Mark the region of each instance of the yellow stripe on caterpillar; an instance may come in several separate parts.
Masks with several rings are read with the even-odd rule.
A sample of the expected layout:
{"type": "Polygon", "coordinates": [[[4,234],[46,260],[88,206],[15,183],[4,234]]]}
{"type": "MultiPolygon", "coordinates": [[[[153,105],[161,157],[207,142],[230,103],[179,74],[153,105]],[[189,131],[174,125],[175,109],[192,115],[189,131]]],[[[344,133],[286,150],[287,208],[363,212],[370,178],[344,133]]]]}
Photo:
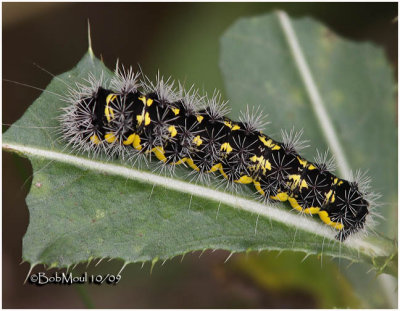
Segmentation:
{"type": "Polygon", "coordinates": [[[297,158],[300,164],[304,167],[306,167],[308,163],[306,160],[302,159],[301,158],[297,156],[297,158]]]}
{"type": "Polygon", "coordinates": [[[129,145],[133,143],[134,138],[136,134],[132,134],[129,136],[128,137],[125,141],[123,141],[124,146],[125,145],[129,145]]]}
{"type": "Polygon", "coordinates": [[[271,164],[268,159],[266,159],[262,156],[258,157],[255,155],[250,158],[250,160],[253,162],[258,162],[255,169],[257,171],[260,169],[262,169],[264,175],[266,174],[266,170],[271,170],[271,164]]]}
{"type": "Polygon", "coordinates": [[[98,136],[94,134],[94,135],[91,136],[90,139],[92,142],[92,143],[96,144],[96,145],[100,143],[100,140],[98,136]]]}
{"type": "Polygon", "coordinates": [[[281,192],[279,193],[274,196],[270,196],[271,199],[276,200],[283,202],[288,200],[288,194],[284,192],[281,192]]]}
{"type": "Polygon", "coordinates": [[[231,121],[224,121],[224,124],[230,128],[232,128],[232,126],[231,121]]]}
{"type": "Polygon", "coordinates": [[[171,137],[175,137],[177,135],[177,131],[174,125],[172,125],[168,127],[168,131],[170,132],[171,137]]]}
{"type": "Polygon", "coordinates": [[[110,106],[109,108],[109,103],[113,101],[117,98],[117,95],[113,94],[109,94],[106,99],[106,106],[104,111],[107,121],[110,122],[115,116],[114,117],[114,112],[112,108],[110,106]]]}
{"type": "Polygon", "coordinates": [[[228,179],[228,177],[226,173],[224,171],[221,163],[216,163],[218,164],[213,165],[209,171],[207,172],[209,173],[214,172],[218,170],[219,170],[220,174],[226,179],[228,179]]]}
{"type": "Polygon", "coordinates": [[[203,142],[203,141],[200,137],[200,135],[197,135],[193,140],[194,143],[198,146],[200,146],[203,142]]]}
{"type": "Polygon", "coordinates": [[[116,139],[116,135],[115,137],[114,133],[108,132],[110,133],[106,133],[104,137],[106,141],[106,142],[111,143],[113,143],[116,139]]]}
{"type": "Polygon", "coordinates": [[[144,116],[143,117],[144,111],[141,115],[137,115],[136,118],[139,126],[142,124],[144,116]]]}
{"type": "Polygon", "coordinates": [[[187,159],[185,156],[184,158],[183,158],[176,162],[172,163],[174,165],[179,165],[185,163],[187,159]]]}
{"type": "Polygon", "coordinates": [[[304,209],[303,208],[298,202],[296,198],[288,196],[288,200],[292,207],[293,208],[299,211],[310,215],[319,213],[320,209],[319,207],[311,207],[304,209]]]}
{"type": "Polygon", "coordinates": [[[342,230],[344,226],[342,223],[334,222],[331,220],[327,212],[325,211],[321,211],[318,213],[320,218],[325,224],[329,225],[334,228],[338,230],[342,230]]]}
{"type": "Polygon", "coordinates": [[[281,147],[273,143],[272,139],[270,139],[267,141],[265,136],[259,136],[259,138],[264,145],[273,150],[279,150],[281,147]]]}
{"type": "Polygon", "coordinates": [[[135,134],[132,134],[124,141],[123,142],[124,145],[128,145],[132,144],[133,147],[137,150],[141,150],[142,148],[141,144],[141,140],[140,136],[134,133],[135,134]]]}
{"type": "Polygon", "coordinates": [[[266,193],[262,190],[260,182],[253,180],[253,183],[256,189],[260,194],[264,196],[265,194],[266,193]]]}
{"type": "Polygon", "coordinates": [[[149,107],[153,104],[154,100],[153,102],[153,99],[149,99],[151,98],[147,99],[146,105],[149,107]]]}
{"type": "Polygon", "coordinates": [[[241,176],[238,180],[235,180],[234,182],[242,184],[248,184],[253,182],[253,180],[250,176],[244,175],[245,176],[241,176]]]}
{"type": "Polygon", "coordinates": [[[124,145],[128,145],[132,144],[133,147],[137,150],[141,150],[142,148],[141,144],[141,140],[140,136],[134,133],[135,134],[132,134],[124,141],[123,142],[124,145]]]}
{"type": "Polygon", "coordinates": [[[105,111],[105,115],[108,122],[109,122],[112,120],[110,119],[114,119],[114,112],[112,108],[107,106],[106,105],[105,111]]]}
{"type": "Polygon", "coordinates": [[[304,209],[303,212],[310,215],[317,214],[319,213],[320,209],[319,207],[311,207],[304,209]]]}
{"type": "Polygon", "coordinates": [[[196,171],[200,171],[200,170],[194,163],[193,159],[189,158],[186,158],[186,162],[189,166],[190,167],[196,171]]]}
{"type": "Polygon", "coordinates": [[[288,199],[289,202],[292,207],[293,208],[301,212],[303,211],[302,207],[299,204],[295,198],[289,196],[288,199]]]}
{"type": "Polygon", "coordinates": [[[145,117],[145,126],[149,125],[151,122],[151,120],[148,112],[146,112],[145,117]]]}
{"type": "Polygon", "coordinates": [[[147,111],[144,115],[144,110],[142,114],[143,115],[138,115],[136,116],[138,123],[139,127],[142,123],[144,118],[144,122],[145,120],[144,124],[145,126],[149,125],[151,122],[151,120],[148,112],[147,111]]]}
{"type": "Polygon", "coordinates": [[[178,115],[180,111],[180,109],[178,108],[172,108],[171,110],[173,111],[175,115],[178,115]]]}
{"type": "Polygon", "coordinates": [[[200,171],[200,169],[195,165],[193,160],[191,158],[187,158],[185,157],[183,158],[178,161],[174,163],[171,164],[175,165],[179,165],[182,164],[187,163],[189,167],[197,171],[200,171]]]}
{"type": "Polygon", "coordinates": [[[151,150],[155,155],[158,159],[159,160],[163,162],[166,162],[167,158],[166,160],[164,148],[161,146],[157,146],[155,147],[151,150]]]}
{"type": "Polygon", "coordinates": [[[300,191],[303,188],[308,188],[308,185],[304,179],[303,178],[302,180],[300,175],[295,174],[293,175],[289,175],[289,180],[293,180],[293,182],[291,188],[293,190],[298,186],[300,186],[300,191]],[[301,183],[300,181],[301,180],[301,183]]]}
{"type": "Polygon", "coordinates": [[[335,193],[334,195],[332,188],[328,193],[327,192],[325,196],[326,198],[326,203],[334,203],[335,201],[335,193]]]}
{"type": "Polygon", "coordinates": [[[219,167],[219,170],[221,174],[224,178],[228,180],[229,179],[227,175],[224,171],[222,165],[219,167]]]}
{"type": "Polygon", "coordinates": [[[311,163],[308,167],[308,170],[313,170],[317,168],[313,165],[311,163]]]}
{"type": "Polygon", "coordinates": [[[213,165],[209,171],[207,172],[211,173],[209,172],[214,172],[220,169],[221,166],[222,168],[222,164],[220,163],[213,165]]]}
{"type": "Polygon", "coordinates": [[[240,128],[240,126],[236,124],[234,125],[232,125],[232,121],[224,121],[224,124],[229,127],[232,131],[239,130],[240,128]]]}
{"type": "Polygon", "coordinates": [[[154,100],[150,98],[146,98],[145,96],[141,96],[138,98],[141,102],[142,101],[143,104],[148,106],[149,107],[153,104],[154,100]]]}
{"type": "Polygon", "coordinates": [[[146,105],[146,97],[145,96],[141,96],[138,98],[141,102],[142,101],[143,104],[146,105]]]}
{"type": "Polygon", "coordinates": [[[142,150],[141,141],[141,139],[139,135],[135,134],[134,139],[132,144],[135,149],[138,150],[142,150]]]}
{"type": "Polygon", "coordinates": [[[106,104],[108,105],[109,103],[114,101],[117,97],[117,95],[115,94],[109,94],[106,98],[106,104]]]}
{"type": "Polygon", "coordinates": [[[232,153],[233,148],[231,146],[227,141],[225,144],[224,142],[221,146],[220,150],[223,151],[225,151],[228,155],[231,151],[232,153]]]}

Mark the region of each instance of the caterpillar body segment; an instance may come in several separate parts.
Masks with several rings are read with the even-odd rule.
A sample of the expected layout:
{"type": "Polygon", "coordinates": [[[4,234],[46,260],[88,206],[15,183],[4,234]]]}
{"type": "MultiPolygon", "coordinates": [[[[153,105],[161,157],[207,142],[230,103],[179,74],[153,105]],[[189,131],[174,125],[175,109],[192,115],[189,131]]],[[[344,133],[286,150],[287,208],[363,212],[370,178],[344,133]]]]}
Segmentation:
{"type": "Polygon", "coordinates": [[[91,95],[78,97],[61,118],[63,137],[73,148],[86,151],[104,151],[108,154],[131,158],[137,155],[155,156],[166,167],[184,165],[201,174],[209,174],[217,172],[232,185],[245,184],[252,184],[260,195],[269,200],[288,202],[292,207],[300,212],[311,215],[318,215],[322,221],[338,231],[336,238],[342,242],[351,234],[364,228],[369,206],[366,194],[360,190],[357,183],[338,178],[328,170],[328,165],[308,161],[300,156],[297,151],[302,145],[299,140],[299,136],[292,133],[283,135],[283,142],[279,142],[260,132],[261,116],[250,117],[249,112],[237,122],[226,117],[227,109],[225,105],[220,103],[220,97],[217,93],[209,100],[199,96],[197,92],[186,92],[182,88],[176,93],[172,86],[159,77],[154,85],[147,77],[141,82],[131,70],[127,71],[118,71],[109,88],[98,86],[91,95]]]}

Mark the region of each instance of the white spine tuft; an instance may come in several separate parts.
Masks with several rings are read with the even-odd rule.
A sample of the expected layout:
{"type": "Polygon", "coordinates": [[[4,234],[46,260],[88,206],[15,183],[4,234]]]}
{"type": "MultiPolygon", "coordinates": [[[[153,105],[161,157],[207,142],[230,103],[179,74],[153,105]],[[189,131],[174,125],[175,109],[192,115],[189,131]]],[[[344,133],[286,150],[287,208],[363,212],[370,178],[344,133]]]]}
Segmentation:
{"type": "Polygon", "coordinates": [[[281,133],[284,147],[288,150],[293,151],[300,151],[308,147],[310,147],[306,144],[310,141],[306,140],[301,140],[301,136],[303,135],[303,129],[299,130],[300,131],[295,131],[294,127],[288,132],[282,128],[281,133]]]}
{"type": "Polygon", "coordinates": [[[179,99],[177,93],[175,89],[174,82],[170,76],[166,81],[162,75],[161,77],[158,71],[156,78],[156,83],[152,82],[147,76],[143,75],[144,77],[141,83],[145,93],[156,93],[161,103],[162,104],[175,102],[179,99]]]}
{"type": "Polygon", "coordinates": [[[189,113],[193,113],[198,110],[203,106],[204,106],[204,102],[205,96],[200,96],[199,94],[199,90],[194,87],[194,85],[191,86],[189,90],[186,90],[183,85],[179,82],[178,83],[178,93],[177,98],[178,96],[181,100],[185,108],[189,113]]]}
{"type": "Polygon", "coordinates": [[[356,170],[354,173],[351,169],[347,177],[346,175],[346,179],[350,182],[356,185],[361,193],[366,194],[368,193],[371,187],[371,178],[367,175],[368,171],[356,170]]]}
{"type": "Polygon", "coordinates": [[[244,124],[245,128],[248,132],[258,131],[262,131],[270,122],[266,121],[267,116],[269,115],[263,115],[263,111],[260,106],[256,107],[257,108],[253,107],[250,111],[248,104],[246,107],[246,112],[240,111],[239,121],[244,124]]]}
{"type": "Polygon", "coordinates": [[[230,108],[227,105],[228,101],[223,101],[221,97],[221,93],[219,91],[215,90],[214,91],[213,96],[209,99],[207,101],[207,105],[206,110],[210,117],[214,119],[219,119],[225,116],[230,112],[230,108]]]}
{"type": "Polygon", "coordinates": [[[111,80],[110,84],[111,88],[121,93],[121,94],[134,93],[140,88],[141,84],[139,80],[140,72],[136,73],[133,71],[132,67],[126,68],[122,65],[118,67],[118,63],[117,63],[114,76],[111,80]]]}
{"type": "Polygon", "coordinates": [[[315,165],[322,171],[328,171],[332,172],[336,170],[336,163],[334,155],[330,156],[329,155],[329,149],[325,150],[325,152],[321,153],[317,148],[316,151],[316,155],[314,158],[315,165]]]}

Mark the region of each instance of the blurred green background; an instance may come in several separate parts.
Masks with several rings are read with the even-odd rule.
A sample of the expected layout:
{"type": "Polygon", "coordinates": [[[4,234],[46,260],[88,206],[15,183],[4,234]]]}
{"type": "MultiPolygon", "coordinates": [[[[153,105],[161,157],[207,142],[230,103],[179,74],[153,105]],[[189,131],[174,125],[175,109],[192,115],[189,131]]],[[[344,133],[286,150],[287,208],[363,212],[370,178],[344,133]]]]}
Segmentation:
{"type": "MultiPolygon", "coordinates": [[[[341,36],[358,41],[368,40],[383,46],[397,76],[397,3],[162,3],[91,4],[69,3],[3,3],[3,77],[45,89],[51,78],[32,64],[37,63],[56,75],[73,67],[87,50],[87,18],[91,22],[93,48],[97,56],[101,56],[108,67],[113,68],[118,57],[123,64],[140,64],[146,74],[154,76],[159,68],[162,74],[184,81],[188,85],[194,83],[203,90],[211,92],[216,88],[224,90],[219,67],[219,37],[239,17],[263,14],[275,9],[283,9],[293,16],[311,16],[321,21],[341,36]]],[[[27,263],[20,265],[23,236],[29,221],[25,198],[30,186],[31,167],[29,161],[12,154],[3,152],[3,308],[76,308],[94,305],[101,308],[273,308],[300,308],[367,307],[368,303],[358,296],[345,276],[347,267],[326,259],[310,257],[303,261],[303,254],[266,252],[260,254],[234,255],[225,263],[228,253],[223,251],[207,251],[199,258],[200,253],[186,255],[184,259],[176,258],[161,265],[157,264],[150,275],[150,263],[144,266],[133,264],[125,268],[119,285],[50,286],[40,287],[22,283],[30,267],[27,263]]],[[[3,82],[3,124],[10,124],[17,120],[41,92],[3,82]]],[[[117,273],[123,264],[117,260],[101,263],[98,267],[81,265],[75,270],[98,274],[117,273]]],[[[384,296],[375,306],[388,306],[384,296]]],[[[43,266],[37,266],[33,272],[44,271],[43,266]]]]}

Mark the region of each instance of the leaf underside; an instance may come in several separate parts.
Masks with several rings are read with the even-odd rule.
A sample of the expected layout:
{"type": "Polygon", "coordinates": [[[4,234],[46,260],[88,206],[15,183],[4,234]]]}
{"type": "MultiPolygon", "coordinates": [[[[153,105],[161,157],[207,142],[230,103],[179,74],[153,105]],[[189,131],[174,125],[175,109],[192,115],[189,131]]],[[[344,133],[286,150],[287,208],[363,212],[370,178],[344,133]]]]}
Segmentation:
{"type": "MultiPolygon", "coordinates": [[[[99,76],[102,71],[107,79],[113,74],[89,52],[82,59],[74,69],[55,78],[40,97],[33,103],[27,111],[3,136],[3,148],[28,156],[32,163],[34,175],[30,192],[26,200],[30,214],[30,223],[23,242],[23,259],[33,264],[43,263],[53,267],[65,267],[96,258],[119,258],[128,263],[132,262],[165,260],[194,250],[223,249],[233,252],[256,250],[296,250],[311,254],[318,254],[347,258],[353,261],[373,261],[378,255],[389,256],[391,243],[383,239],[363,240],[355,239],[345,243],[339,243],[333,239],[334,234],[317,219],[297,214],[282,203],[278,208],[265,205],[266,214],[251,213],[245,206],[232,203],[235,197],[244,198],[251,205],[255,200],[246,186],[242,194],[230,194],[231,201],[207,198],[207,185],[204,193],[189,193],[185,187],[175,188],[168,184],[156,184],[150,179],[132,178],[108,171],[80,166],[69,161],[58,161],[46,156],[46,152],[86,159],[102,165],[115,165],[133,170],[130,164],[118,159],[110,160],[72,153],[57,136],[58,118],[67,104],[57,94],[66,94],[68,85],[84,82],[89,73],[99,76]],[[294,214],[301,223],[306,217],[311,225],[308,229],[281,221],[284,217],[265,216],[281,210],[283,214],[294,214]],[[24,147],[40,151],[40,155],[22,151],[24,147]],[[321,229],[328,234],[320,234],[312,228],[321,229]]],[[[392,81],[388,67],[380,50],[368,44],[356,44],[345,41],[329,33],[334,39],[324,39],[326,28],[308,18],[293,22],[301,40],[316,55],[308,55],[312,69],[328,68],[330,73],[324,76],[321,88],[330,94],[325,104],[333,105],[331,117],[341,134],[350,163],[356,167],[370,167],[371,176],[378,185],[387,184],[384,195],[395,199],[393,174],[395,153],[394,130],[381,116],[393,102],[392,81]],[[380,164],[383,171],[391,174],[376,173],[373,155],[364,151],[375,137],[365,131],[371,116],[375,117],[375,125],[381,127],[385,143],[391,142],[393,149],[387,149],[380,164]],[[346,72],[347,53],[356,54],[357,66],[353,67],[351,79],[360,78],[356,90],[349,89],[339,74],[340,69],[346,72]],[[371,111],[366,120],[352,116],[362,108],[361,104],[371,111]],[[349,49],[337,56],[333,53],[344,48],[349,49]],[[360,123],[354,130],[354,120],[360,123]],[[380,101],[380,107],[371,105],[380,101]],[[328,85],[336,85],[331,91],[328,85]],[[370,78],[362,80],[367,73],[370,78]],[[315,49],[313,45],[324,45],[315,49]]],[[[221,62],[234,117],[244,104],[260,105],[275,121],[271,133],[277,133],[280,126],[290,128],[292,124],[305,130],[305,136],[312,139],[312,146],[326,147],[313,115],[309,110],[307,97],[285,46],[282,30],[278,27],[275,14],[259,18],[244,19],[234,25],[223,37],[221,62]]],[[[183,180],[188,170],[182,169],[176,179],[183,180]]],[[[393,207],[383,209],[384,215],[389,216],[393,207]]],[[[371,143],[381,146],[382,142],[377,139],[371,143]]],[[[150,174],[150,169],[142,169],[150,174]]]]}

